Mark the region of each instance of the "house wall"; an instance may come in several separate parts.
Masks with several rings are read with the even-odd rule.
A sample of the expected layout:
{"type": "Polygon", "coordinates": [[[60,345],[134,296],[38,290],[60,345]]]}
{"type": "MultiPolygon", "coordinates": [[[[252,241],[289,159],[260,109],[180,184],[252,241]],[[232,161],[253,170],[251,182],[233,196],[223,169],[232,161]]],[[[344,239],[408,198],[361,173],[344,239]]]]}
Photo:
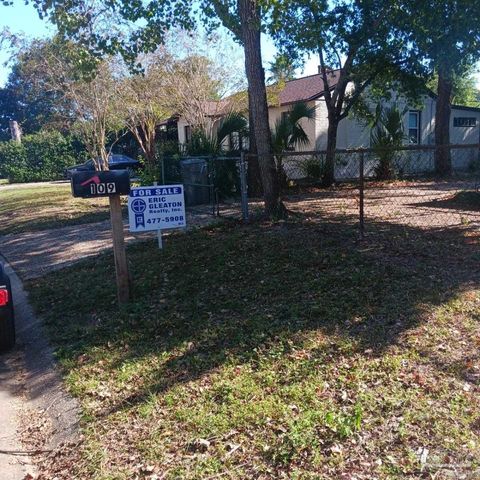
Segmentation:
{"type": "MultiPolygon", "coordinates": [[[[185,132],[185,127],[189,126],[189,124],[184,117],[179,117],[178,122],[177,120],[178,140],[180,147],[185,147],[187,143],[185,132]]],[[[215,135],[219,127],[219,120],[215,120],[211,125],[211,130],[213,135],[215,135]]],[[[227,138],[222,142],[222,146],[228,149],[229,143],[229,139],[227,138]]]]}
{"type": "Polygon", "coordinates": [[[370,145],[370,129],[366,124],[366,122],[362,122],[361,120],[347,117],[340,122],[337,134],[337,148],[343,149],[358,148],[363,147],[368,148],[370,145]]]}
{"type": "MultiPolygon", "coordinates": [[[[384,107],[392,106],[395,103],[401,111],[405,111],[404,118],[404,128],[406,135],[408,132],[408,114],[409,110],[416,110],[420,111],[420,144],[433,144],[434,140],[433,131],[434,127],[435,103],[433,99],[429,97],[425,97],[421,109],[413,105],[409,105],[405,99],[393,96],[391,100],[383,103],[384,107]]],[[[371,146],[371,131],[365,121],[352,117],[348,117],[340,122],[338,129],[337,140],[337,147],[343,149],[366,147],[367,148],[371,146]]],[[[370,107],[372,111],[375,109],[376,105],[372,103],[370,107]]],[[[408,144],[407,137],[404,144],[408,144]]],[[[320,134],[319,138],[323,137],[320,134]]]]}
{"type": "Polygon", "coordinates": [[[327,146],[328,117],[328,113],[324,99],[319,100],[315,101],[315,140],[312,144],[311,150],[325,150],[327,146]]]}
{"type": "MultiPolygon", "coordinates": [[[[420,109],[420,125],[421,129],[420,144],[425,145],[433,145],[435,142],[434,134],[435,120],[435,106],[436,102],[432,97],[428,96],[423,98],[423,108],[420,109]]],[[[405,132],[408,132],[408,111],[405,115],[404,124],[405,132]]],[[[410,109],[414,110],[416,106],[410,106],[410,109]]],[[[405,100],[403,105],[407,106],[405,100]]],[[[408,141],[404,142],[408,144],[408,141]]]]}
{"type": "MultiPolygon", "coordinates": [[[[436,100],[429,95],[424,98],[421,107],[410,105],[403,97],[397,97],[392,91],[392,100],[384,103],[385,106],[396,103],[401,111],[405,111],[404,120],[405,135],[408,135],[408,110],[420,110],[420,145],[431,145],[435,143],[434,132],[436,100]]],[[[475,144],[480,143],[480,111],[458,108],[452,108],[450,124],[450,140],[452,144],[475,144]],[[476,118],[476,125],[471,127],[454,127],[454,117],[471,118],[476,118]]],[[[301,123],[310,140],[308,145],[297,147],[297,151],[325,150],[327,146],[328,114],[323,98],[308,103],[309,106],[315,106],[315,117],[313,121],[302,120],[301,123]]],[[[365,123],[355,118],[349,117],[340,122],[337,135],[337,148],[342,149],[365,147],[370,147],[370,130],[365,123]]],[[[466,168],[474,161],[478,161],[478,152],[472,149],[462,150],[452,150],[453,167],[458,169],[466,168]]],[[[411,169],[433,170],[433,151],[425,151],[417,154],[415,164],[411,169]]],[[[277,120],[281,118],[282,113],[290,110],[291,106],[269,107],[269,125],[273,129],[277,120]]],[[[178,122],[178,136],[180,144],[185,144],[185,127],[188,123],[181,117],[178,122]]],[[[369,108],[374,109],[376,105],[372,104],[369,108]]],[[[228,148],[227,140],[224,147],[228,148]]],[[[408,144],[407,137],[404,144],[408,144]]]]}
{"type": "Polygon", "coordinates": [[[450,122],[450,142],[453,144],[472,144],[480,142],[480,113],[473,110],[468,110],[457,108],[452,108],[450,122]],[[455,117],[472,118],[476,118],[476,126],[472,127],[454,127],[454,121],[455,117]]]}
{"type": "MultiPolygon", "coordinates": [[[[455,144],[476,144],[480,143],[480,113],[473,110],[469,110],[457,108],[452,108],[450,122],[450,143],[455,144]],[[476,118],[476,125],[471,127],[462,127],[454,126],[456,117],[467,118],[476,118]]],[[[459,170],[466,170],[474,164],[478,164],[479,160],[479,153],[477,149],[455,149],[451,151],[452,164],[453,168],[459,170]]]]}
{"type": "MultiPolygon", "coordinates": [[[[408,133],[409,111],[414,110],[420,112],[420,145],[435,145],[435,114],[436,100],[430,96],[424,96],[421,106],[409,104],[405,98],[393,96],[389,102],[385,102],[384,107],[395,103],[404,114],[405,145],[409,144],[408,133]]],[[[452,108],[450,124],[450,140],[452,144],[475,144],[480,143],[480,111],[458,108],[452,108]],[[454,127],[455,117],[476,118],[476,125],[471,127],[454,127]]],[[[350,117],[340,121],[337,134],[337,149],[347,149],[363,147],[370,147],[371,132],[366,123],[358,119],[350,117]]],[[[406,173],[412,173],[428,171],[435,171],[433,149],[423,151],[416,151],[399,157],[402,170],[406,173]]],[[[328,116],[324,99],[320,99],[315,102],[316,106],[315,131],[315,141],[301,150],[325,150],[327,146],[328,116]]],[[[479,162],[479,154],[478,149],[453,149],[451,153],[453,168],[457,170],[467,169],[474,162],[479,162]]],[[[336,178],[342,178],[355,170],[355,158],[351,157],[347,165],[336,165],[336,178]]],[[[372,165],[366,165],[366,170],[373,170],[376,161],[373,157],[366,162],[372,161],[372,165]]],[[[372,104],[369,108],[374,109],[376,105],[372,104]]],[[[297,178],[293,174],[290,178],[297,178]]]]}
{"type": "MultiPolygon", "coordinates": [[[[455,144],[471,144],[480,143],[480,112],[458,108],[452,108],[450,123],[450,143],[455,144]],[[476,126],[472,127],[454,127],[454,117],[470,117],[476,119],[476,126]]],[[[401,98],[393,98],[391,101],[383,103],[385,107],[396,103],[398,107],[401,111],[405,111],[404,118],[404,129],[406,134],[408,134],[408,114],[409,110],[416,110],[420,111],[420,145],[433,145],[435,142],[435,133],[434,135],[436,103],[434,98],[428,96],[423,99],[421,109],[414,105],[409,105],[405,99],[401,98]]],[[[368,127],[360,121],[354,118],[348,118],[341,121],[338,129],[337,144],[337,148],[347,148],[370,147],[370,132],[368,127]]],[[[316,120],[317,128],[317,143],[326,149],[326,133],[328,126],[326,115],[326,109],[323,104],[325,111],[324,118],[316,120]]],[[[407,137],[404,144],[408,144],[407,137]]],[[[373,110],[375,105],[370,105],[373,110]]]]}
{"type": "Polygon", "coordinates": [[[178,120],[177,124],[178,132],[178,140],[180,145],[184,145],[186,144],[185,131],[185,127],[189,125],[188,124],[182,116],[178,120]]]}

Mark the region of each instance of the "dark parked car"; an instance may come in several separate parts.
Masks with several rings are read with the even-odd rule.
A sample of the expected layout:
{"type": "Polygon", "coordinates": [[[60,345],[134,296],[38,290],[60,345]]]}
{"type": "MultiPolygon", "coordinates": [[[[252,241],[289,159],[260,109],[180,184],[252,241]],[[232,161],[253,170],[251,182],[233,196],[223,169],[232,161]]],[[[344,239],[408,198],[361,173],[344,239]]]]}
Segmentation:
{"type": "MultiPolygon", "coordinates": [[[[109,157],[109,166],[110,170],[128,170],[134,172],[138,170],[141,165],[139,161],[124,155],[116,154],[111,154],[109,157]]],[[[65,176],[67,179],[71,179],[72,173],[76,172],[87,171],[94,171],[95,169],[94,161],[92,160],[87,161],[87,162],[67,168],[65,171],[65,176]]]]}
{"type": "Polygon", "coordinates": [[[1,352],[11,349],[15,343],[15,328],[14,313],[11,283],[2,265],[0,263],[0,352],[1,352]]]}

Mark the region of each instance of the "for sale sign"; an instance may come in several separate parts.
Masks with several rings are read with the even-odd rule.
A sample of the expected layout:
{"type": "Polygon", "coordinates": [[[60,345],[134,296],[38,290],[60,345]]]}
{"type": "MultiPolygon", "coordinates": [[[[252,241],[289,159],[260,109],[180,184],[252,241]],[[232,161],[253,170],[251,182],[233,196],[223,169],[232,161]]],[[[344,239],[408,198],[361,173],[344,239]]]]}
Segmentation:
{"type": "Polygon", "coordinates": [[[131,232],[140,232],[152,230],[160,230],[185,227],[186,223],[184,192],[183,185],[165,185],[163,186],[153,186],[132,188],[128,199],[129,227],[131,232]]]}
{"type": "Polygon", "coordinates": [[[127,195],[130,191],[130,179],[128,171],[93,171],[87,172],[77,172],[73,173],[71,181],[72,193],[74,197],[90,198],[95,197],[104,197],[112,195],[127,195]]]}

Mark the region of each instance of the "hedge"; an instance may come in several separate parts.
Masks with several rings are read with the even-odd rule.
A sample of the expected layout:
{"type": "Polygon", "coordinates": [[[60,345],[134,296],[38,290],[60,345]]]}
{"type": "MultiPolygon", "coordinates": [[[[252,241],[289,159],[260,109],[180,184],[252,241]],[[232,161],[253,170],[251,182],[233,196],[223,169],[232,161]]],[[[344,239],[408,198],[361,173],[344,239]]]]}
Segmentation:
{"type": "Polygon", "coordinates": [[[24,136],[21,144],[13,141],[0,142],[0,177],[6,178],[13,183],[57,180],[63,178],[65,167],[84,162],[86,158],[86,154],[80,143],[70,136],[65,136],[55,131],[45,131],[24,136]]]}

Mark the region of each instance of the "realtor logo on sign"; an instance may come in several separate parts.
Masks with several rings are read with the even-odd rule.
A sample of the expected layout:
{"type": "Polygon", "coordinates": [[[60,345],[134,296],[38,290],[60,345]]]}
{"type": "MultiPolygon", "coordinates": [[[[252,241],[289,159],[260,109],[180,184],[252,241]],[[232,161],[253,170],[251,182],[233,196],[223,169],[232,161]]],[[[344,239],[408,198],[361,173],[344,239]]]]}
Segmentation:
{"type": "Polygon", "coordinates": [[[137,228],[141,227],[145,227],[144,217],[144,213],[146,209],[147,206],[145,201],[139,198],[137,198],[132,201],[132,205],[131,207],[133,212],[135,216],[135,227],[137,228]]]}
{"type": "Polygon", "coordinates": [[[131,189],[128,201],[129,221],[130,232],[138,232],[154,230],[160,230],[186,227],[186,222],[184,192],[183,185],[167,185],[161,186],[136,187],[131,189]]]}

